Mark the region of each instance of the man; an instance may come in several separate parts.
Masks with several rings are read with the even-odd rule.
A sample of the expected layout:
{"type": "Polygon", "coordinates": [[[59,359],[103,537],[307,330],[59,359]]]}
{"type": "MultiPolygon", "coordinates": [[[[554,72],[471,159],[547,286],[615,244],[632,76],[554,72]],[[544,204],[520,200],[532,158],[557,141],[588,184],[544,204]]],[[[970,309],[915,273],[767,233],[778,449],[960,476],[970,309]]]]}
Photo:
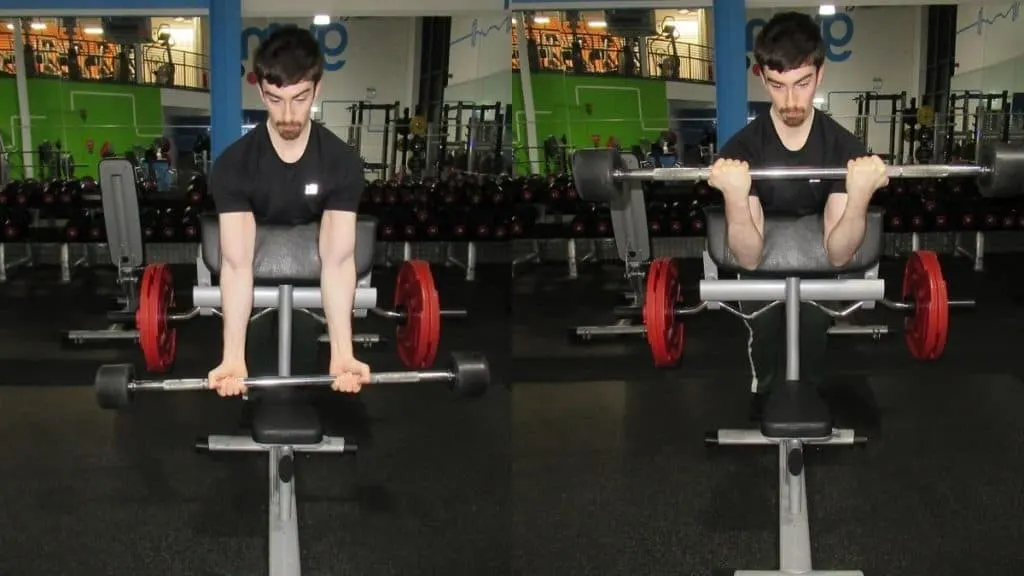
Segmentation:
{"type": "MultiPolygon", "coordinates": [[[[357,280],[354,259],[357,210],[365,181],[359,154],[322,125],[311,121],[312,104],[318,100],[324,62],[317,42],[309,31],[294,26],[278,28],[261,43],[253,59],[257,85],[269,117],[223,151],[212,167],[209,185],[219,217],[221,261],[220,282],[223,318],[223,356],[220,364],[209,373],[210,386],[222,396],[234,396],[246,391],[241,379],[247,377],[246,348],[247,331],[252,309],[255,230],[257,224],[298,225],[320,220],[319,253],[322,264],[321,290],[330,339],[330,374],[337,376],[332,386],[335,391],[356,392],[369,380],[369,367],[353,357],[351,322],[354,293],[357,280]]],[[[296,347],[316,347],[315,337],[305,340],[296,338],[296,347]]]]}
{"type": "MultiPolygon", "coordinates": [[[[815,110],[813,100],[824,75],[824,46],[819,27],[807,14],[789,12],[776,14],[764,27],[755,40],[754,57],[771,101],[770,114],[758,116],[723,146],[711,172],[709,184],[723,192],[729,247],[743,268],[755,271],[762,259],[764,213],[802,214],[823,214],[824,223],[823,242],[830,262],[839,268],[850,261],[864,239],[868,205],[875,191],[888,184],[885,164],[876,156],[868,156],[864,144],[830,117],[815,110]],[[831,167],[846,165],[848,172],[845,181],[806,181],[762,180],[752,185],[748,167],[808,166],[831,167]]],[[[764,399],[773,386],[785,380],[784,310],[776,307],[747,322],[751,333],[749,351],[753,374],[752,418],[759,419],[764,399]]],[[[807,303],[801,307],[801,380],[817,385],[823,380],[827,334],[832,318],[807,303]]]]}

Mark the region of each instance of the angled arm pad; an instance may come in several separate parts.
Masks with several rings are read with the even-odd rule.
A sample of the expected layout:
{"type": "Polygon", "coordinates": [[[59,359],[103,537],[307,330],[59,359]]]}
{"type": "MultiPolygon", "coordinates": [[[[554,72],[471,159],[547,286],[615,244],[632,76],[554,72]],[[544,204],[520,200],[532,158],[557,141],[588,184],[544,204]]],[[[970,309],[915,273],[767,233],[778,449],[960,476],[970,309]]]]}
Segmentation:
{"type": "MultiPolygon", "coordinates": [[[[753,272],[785,276],[817,276],[862,273],[874,266],[882,256],[883,238],[883,213],[881,209],[871,208],[867,215],[865,238],[860,248],[848,264],[841,267],[832,266],[827,257],[824,244],[824,224],[822,215],[793,216],[765,215],[764,234],[764,258],[759,268],[753,272]]],[[[724,207],[712,206],[705,208],[707,232],[707,247],[710,258],[723,271],[734,273],[750,273],[739,265],[728,246],[724,207]]]]}
{"type": "MultiPolygon", "coordinates": [[[[319,222],[297,226],[279,226],[257,225],[253,269],[254,281],[281,284],[318,281],[321,275],[321,265],[318,246],[319,222]]],[[[357,223],[355,251],[355,262],[358,278],[364,277],[371,269],[373,264],[377,222],[375,218],[359,216],[357,223]]],[[[221,257],[219,247],[219,220],[216,214],[205,214],[200,217],[203,261],[212,274],[219,274],[221,257]]]]}

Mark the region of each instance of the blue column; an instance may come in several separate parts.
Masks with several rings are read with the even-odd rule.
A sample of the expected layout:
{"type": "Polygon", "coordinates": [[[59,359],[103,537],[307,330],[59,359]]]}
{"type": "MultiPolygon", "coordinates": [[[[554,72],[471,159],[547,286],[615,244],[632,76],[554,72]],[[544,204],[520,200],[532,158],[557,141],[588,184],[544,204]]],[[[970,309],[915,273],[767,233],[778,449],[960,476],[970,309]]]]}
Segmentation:
{"type": "Polygon", "coordinates": [[[748,82],[746,64],[746,9],[744,0],[713,0],[713,18],[717,121],[717,140],[719,148],[746,125],[748,112],[748,82]]]}
{"type": "Polygon", "coordinates": [[[211,160],[216,158],[220,152],[241,136],[242,119],[241,36],[242,27],[241,0],[209,0],[209,18],[210,44],[207,52],[210,56],[211,152],[211,160]]]}

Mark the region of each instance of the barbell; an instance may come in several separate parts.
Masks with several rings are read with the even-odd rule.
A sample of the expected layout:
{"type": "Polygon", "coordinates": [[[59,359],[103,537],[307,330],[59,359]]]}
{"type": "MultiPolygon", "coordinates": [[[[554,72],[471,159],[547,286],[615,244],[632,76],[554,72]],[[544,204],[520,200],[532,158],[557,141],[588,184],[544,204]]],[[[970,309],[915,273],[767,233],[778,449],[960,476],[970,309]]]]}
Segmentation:
{"type": "MultiPolygon", "coordinates": [[[[977,164],[951,165],[887,165],[888,178],[936,178],[969,177],[976,178],[979,192],[984,197],[1011,197],[1024,195],[1024,143],[1009,143],[988,140],[980,145],[977,164]]],[[[619,151],[612,149],[581,149],[574,153],[572,161],[573,176],[578,196],[587,201],[609,201],[624,194],[619,189],[618,183],[634,181],[686,182],[706,181],[710,177],[711,167],[650,168],[631,170],[625,168],[619,151]]],[[[840,180],[846,178],[846,167],[768,167],[750,169],[750,175],[753,180],[840,180]]]]}
{"type": "MultiPolygon", "coordinates": [[[[446,383],[458,396],[475,397],[484,393],[490,383],[489,363],[482,354],[463,352],[452,352],[448,370],[383,372],[371,373],[370,385],[409,383],[446,383]]],[[[94,386],[97,402],[101,408],[108,409],[124,408],[132,403],[135,394],[141,392],[180,392],[210,390],[209,379],[197,378],[155,380],[136,380],[134,366],[130,364],[111,364],[102,366],[97,370],[94,386]]],[[[336,379],[329,375],[306,375],[302,376],[265,376],[244,378],[243,383],[247,388],[264,389],[277,389],[291,387],[329,386],[336,379]]]]}

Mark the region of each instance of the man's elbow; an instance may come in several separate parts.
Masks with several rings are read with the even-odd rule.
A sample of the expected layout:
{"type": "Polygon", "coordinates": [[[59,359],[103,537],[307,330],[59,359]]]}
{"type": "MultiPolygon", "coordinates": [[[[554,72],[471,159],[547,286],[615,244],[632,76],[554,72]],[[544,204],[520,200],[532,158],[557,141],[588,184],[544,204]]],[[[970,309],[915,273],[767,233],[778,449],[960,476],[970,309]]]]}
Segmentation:
{"type": "Polygon", "coordinates": [[[240,255],[236,255],[229,253],[224,253],[221,262],[222,272],[235,273],[250,271],[251,272],[253,262],[251,258],[246,258],[240,255]]]}
{"type": "Polygon", "coordinates": [[[851,252],[842,251],[842,252],[826,248],[826,252],[827,258],[831,266],[838,268],[844,267],[850,263],[853,257],[853,253],[851,252]]]}
{"type": "Polygon", "coordinates": [[[323,257],[321,263],[324,271],[345,272],[350,270],[354,271],[355,267],[355,261],[353,252],[346,252],[348,253],[328,254],[323,257]]]}
{"type": "Polygon", "coordinates": [[[750,272],[756,271],[760,265],[760,259],[758,258],[746,257],[748,258],[737,258],[737,264],[744,270],[750,272]]]}
{"type": "Polygon", "coordinates": [[[841,268],[849,264],[852,259],[848,257],[844,258],[836,257],[829,255],[829,261],[830,265],[835,268],[841,268]]]}

